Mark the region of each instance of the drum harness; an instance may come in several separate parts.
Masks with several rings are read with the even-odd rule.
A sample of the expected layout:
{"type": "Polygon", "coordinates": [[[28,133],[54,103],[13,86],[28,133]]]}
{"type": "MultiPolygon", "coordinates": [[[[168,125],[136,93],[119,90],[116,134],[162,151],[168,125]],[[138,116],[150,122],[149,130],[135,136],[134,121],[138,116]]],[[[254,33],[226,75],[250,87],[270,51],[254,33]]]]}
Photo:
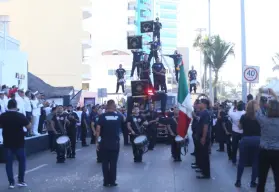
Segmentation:
{"type": "MultiPolygon", "coordinates": [[[[143,135],[144,125],[140,126],[137,121],[134,121],[135,124],[137,129],[141,135],[142,133],[143,135]]],[[[148,152],[148,148],[144,146],[143,153],[143,154],[147,152],[148,152]]],[[[135,135],[138,136],[140,135],[135,135]]]]}
{"type": "MultiPolygon", "coordinates": [[[[63,135],[67,136],[67,132],[65,128],[66,121],[63,127],[60,121],[60,119],[57,120],[59,128],[61,131],[62,135],[63,135]]],[[[69,148],[71,151],[71,142],[69,139],[69,148]]]]}
{"type": "MultiPolygon", "coordinates": [[[[184,138],[183,146],[181,146],[183,149],[183,153],[181,150],[181,155],[186,156],[186,155],[188,151],[188,148],[189,140],[187,135],[186,138],[184,138]]],[[[178,124],[178,123],[175,117],[173,117],[173,118],[176,123],[177,126],[178,124]]]]}

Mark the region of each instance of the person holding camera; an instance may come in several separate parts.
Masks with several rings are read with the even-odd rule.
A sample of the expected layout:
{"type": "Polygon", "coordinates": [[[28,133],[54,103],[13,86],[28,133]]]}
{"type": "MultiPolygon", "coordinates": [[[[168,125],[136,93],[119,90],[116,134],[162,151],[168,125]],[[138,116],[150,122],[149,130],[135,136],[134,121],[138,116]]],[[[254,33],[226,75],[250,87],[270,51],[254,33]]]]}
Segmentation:
{"type": "Polygon", "coordinates": [[[275,188],[275,192],[279,192],[279,133],[279,106],[278,97],[275,92],[271,89],[265,89],[261,88],[258,95],[256,99],[257,103],[254,107],[255,112],[255,116],[259,123],[261,128],[260,147],[259,158],[258,183],[257,192],[265,192],[265,186],[270,166],[274,176],[275,188]],[[272,97],[268,102],[266,108],[266,115],[263,114],[259,106],[260,102],[260,98],[262,94],[266,94],[272,97]]]}

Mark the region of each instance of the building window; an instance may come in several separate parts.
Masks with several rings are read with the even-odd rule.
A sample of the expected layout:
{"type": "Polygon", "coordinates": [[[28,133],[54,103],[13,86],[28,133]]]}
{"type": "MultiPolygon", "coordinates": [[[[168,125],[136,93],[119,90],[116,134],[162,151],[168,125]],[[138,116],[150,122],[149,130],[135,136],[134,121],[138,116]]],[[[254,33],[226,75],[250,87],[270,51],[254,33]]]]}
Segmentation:
{"type": "Polygon", "coordinates": [[[177,38],[177,34],[175,33],[162,32],[161,35],[161,37],[170,38],[177,38]]]}
{"type": "Polygon", "coordinates": [[[82,83],[82,90],[89,90],[90,86],[89,83],[82,83]]]}
{"type": "Polygon", "coordinates": [[[173,22],[172,23],[168,22],[169,23],[162,23],[163,27],[166,28],[177,28],[177,24],[173,22]]]}
{"type": "Polygon", "coordinates": [[[176,14],[170,14],[164,13],[166,14],[162,13],[161,12],[160,18],[167,19],[177,19],[177,18],[176,14]]]}
{"type": "Polygon", "coordinates": [[[131,17],[129,17],[128,20],[128,24],[135,24],[135,19],[131,17]]]}
{"type": "Polygon", "coordinates": [[[173,4],[160,4],[160,8],[163,9],[173,10],[177,10],[177,6],[173,4]]]}
{"type": "Polygon", "coordinates": [[[111,69],[109,70],[108,71],[108,75],[111,76],[115,75],[115,70],[111,69]]]}
{"type": "Polygon", "coordinates": [[[136,10],[136,4],[134,3],[128,3],[128,10],[136,10]]]}

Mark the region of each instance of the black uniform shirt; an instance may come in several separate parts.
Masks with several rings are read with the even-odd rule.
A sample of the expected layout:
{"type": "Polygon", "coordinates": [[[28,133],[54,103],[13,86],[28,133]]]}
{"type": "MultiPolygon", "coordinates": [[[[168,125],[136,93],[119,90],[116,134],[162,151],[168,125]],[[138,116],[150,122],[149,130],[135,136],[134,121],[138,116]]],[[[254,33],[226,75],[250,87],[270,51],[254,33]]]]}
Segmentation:
{"type": "Polygon", "coordinates": [[[176,117],[170,117],[168,118],[168,122],[169,124],[171,129],[176,136],[177,134],[177,121],[179,120],[174,118],[176,117]]]}
{"type": "Polygon", "coordinates": [[[154,31],[156,31],[156,32],[160,30],[162,28],[162,24],[159,22],[154,22],[154,31]]]}
{"type": "Polygon", "coordinates": [[[69,112],[69,115],[68,113],[67,118],[70,122],[71,123],[67,126],[67,130],[68,132],[71,131],[71,132],[76,130],[76,125],[79,119],[76,113],[74,112],[69,112]]]}
{"type": "Polygon", "coordinates": [[[139,62],[140,61],[143,54],[143,52],[141,51],[132,51],[133,55],[133,62],[139,62]]]}
{"type": "Polygon", "coordinates": [[[116,74],[118,79],[120,79],[124,78],[124,75],[126,71],[124,70],[126,69],[120,68],[116,70],[116,74]]]}
{"type": "Polygon", "coordinates": [[[200,112],[200,117],[197,127],[197,135],[200,139],[201,138],[203,133],[203,129],[205,125],[208,125],[208,130],[206,138],[207,137],[206,139],[209,140],[210,136],[210,132],[209,129],[210,131],[209,125],[210,127],[210,116],[208,110],[205,110],[200,112]]]}
{"type": "Polygon", "coordinates": [[[65,130],[64,129],[65,121],[67,116],[68,115],[64,113],[62,114],[57,114],[53,116],[52,120],[54,121],[54,125],[55,125],[54,127],[57,132],[57,133],[61,134],[64,133],[65,130]]]}
{"type": "MultiPolygon", "coordinates": [[[[163,68],[164,69],[165,69],[164,65],[161,63],[155,63],[152,65],[152,69],[156,72],[161,72],[163,68]]],[[[153,76],[160,77],[162,77],[162,75],[158,75],[154,73],[153,72],[153,76]]]]}
{"type": "Polygon", "coordinates": [[[174,55],[169,55],[169,58],[170,56],[173,60],[175,67],[177,67],[180,63],[182,59],[180,54],[172,54],[174,55]]]}
{"type": "Polygon", "coordinates": [[[136,134],[140,134],[141,129],[140,131],[139,129],[143,123],[144,121],[144,120],[143,116],[139,115],[137,116],[134,115],[130,116],[127,120],[127,122],[131,123],[131,126],[133,130],[136,134]]]}
{"type": "Polygon", "coordinates": [[[98,124],[101,128],[100,137],[101,135],[101,141],[100,145],[101,149],[112,150],[119,150],[120,144],[119,146],[120,136],[119,138],[121,127],[123,124],[124,120],[122,116],[122,115],[119,114],[114,112],[107,112],[99,116],[98,123],[98,124]]]}

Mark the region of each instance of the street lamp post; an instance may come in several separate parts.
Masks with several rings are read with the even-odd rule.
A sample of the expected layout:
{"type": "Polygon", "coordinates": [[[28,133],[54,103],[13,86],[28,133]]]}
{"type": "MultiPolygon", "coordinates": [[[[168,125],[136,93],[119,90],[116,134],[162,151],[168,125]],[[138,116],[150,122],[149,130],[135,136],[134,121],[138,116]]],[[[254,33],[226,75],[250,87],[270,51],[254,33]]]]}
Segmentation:
{"type": "Polygon", "coordinates": [[[247,90],[247,85],[245,81],[243,73],[245,65],[246,65],[246,35],[245,18],[245,4],[244,0],[240,0],[241,6],[241,42],[242,60],[242,99],[245,103],[246,102],[247,90]]]}
{"type": "MultiPolygon", "coordinates": [[[[206,89],[205,87],[206,81],[205,77],[204,79],[202,79],[202,66],[203,62],[202,55],[202,51],[201,49],[199,50],[200,54],[200,87],[203,87],[201,86],[203,83],[204,87],[203,92],[204,94],[206,89]],[[203,81],[205,82],[202,82],[203,81]]],[[[200,28],[196,29],[196,30],[201,37],[202,35],[202,33],[207,30],[204,28],[200,28]]],[[[206,71],[203,72],[204,73],[206,73],[206,71]]]]}
{"type": "MultiPolygon", "coordinates": [[[[209,66],[209,97],[212,103],[214,102],[213,94],[212,85],[212,69],[210,65],[209,66]]],[[[208,0],[208,35],[209,39],[211,35],[211,2],[212,1],[208,0]]]]}

